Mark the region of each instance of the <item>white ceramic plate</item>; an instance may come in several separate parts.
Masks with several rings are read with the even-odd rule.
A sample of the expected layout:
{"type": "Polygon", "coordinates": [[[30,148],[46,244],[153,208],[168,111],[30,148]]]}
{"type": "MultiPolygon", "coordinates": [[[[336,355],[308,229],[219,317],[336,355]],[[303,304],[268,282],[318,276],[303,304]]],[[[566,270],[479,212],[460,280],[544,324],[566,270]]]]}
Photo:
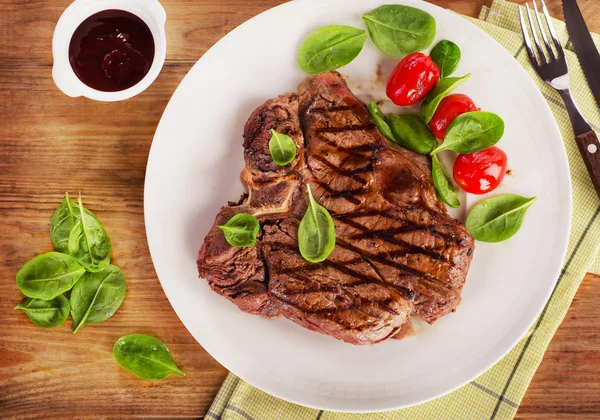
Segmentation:
{"type": "MultiPolygon", "coordinates": [[[[362,412],[388,410],[425,402],[456,389],[491,367],[515,345],[535,320],[552,291],[564,257],[570,225],[571,203],[570,179],[563,143],[549,108],[528,75],[508,53],[490,37],[460,17],[428,3],[410,0],[399,1],[428,11],[437,21],[437,40],[449,39],[461,46],[463,58],[456,75],[472,72],[473,77],[457,90],[471,96],[480,108],[498,113],[506,121],[506,133],[499,145],[505,150],[513,173],[494,194],[510,192],[538,198],[518,235],[501,244],[478,243],[459,309],[431,326],[418,324],[416,336],[402,341],[391,340],[374,346],[353,346],[302,328],[285,319],[268,320],[242,313],[236,306],[210,290],[205,280],[198,278],[196,266],[197,252],[220,207],[230,200],[237,200],[243,189],[238,177],[243,166],[242,131],[250,112],[269,98],[294,90],[305,77],[294,62],[299,44],[312,30],[332,23],[364,27],[361,15],[389,1],[373,0],[296,0],[268,11],[243,24],[221,40],[197,62],[174,94],[157,129],[148,163],[145,190],[145,214],[148,239],[153,261],[165,292],[179,317],[198,342],[227,369],[259,388],[281,398],[307,406],[331,410],[362,412]]],[[[398,59],[383,56],[368,41],[359,57],[341,72],[363,99],[383,97],[383,87],[375,81],[376,65],[381,64],[385,81],[398,59]]],[[[463,197],[464,206],[459,217],[483,197],[463,197]]]]}

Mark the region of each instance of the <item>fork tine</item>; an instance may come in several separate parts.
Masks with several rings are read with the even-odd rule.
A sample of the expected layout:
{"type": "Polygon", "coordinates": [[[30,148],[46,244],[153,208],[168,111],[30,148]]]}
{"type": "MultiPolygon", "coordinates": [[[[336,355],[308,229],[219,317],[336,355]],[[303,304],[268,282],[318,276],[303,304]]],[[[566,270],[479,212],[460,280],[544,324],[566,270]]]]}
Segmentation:
{"type": "Polygon", "coordinates": [[[550,16],[544,0],[539,0],[541,1],[542,9],[548,27],[559,57],[564,56],[564,52],[556,33],[553,25],[552,24],[550,16]]]}
{"type": "Polygon", "coordinates": [[[534,13],[536,18],[537,23],[543,40],[549,55],[550,60],[552,60],[552,58],[556,59],[557,58],[549,42],[540,17],[540,13],[539,13],[536,0],[533,0],[534,13]]]}
{"type": "Polygon", "coordinates": [[[525,21],[523,13],[523,7],[519,5],[518,7],[519,11],[519,15],[522,31],[526,49],[531,62],[534,67],[536,67],[539,65],[535,54],[532,45],[531,41],[525,21]]]}
{"type": "Polygon", "coordinates": [[[541,64],[543,64],[547,62],[546,57],[542,49],[539,39],[537,35],[536,27],[531,15],[531,9],[530,9],[528,4],[526,3],[525,5],[530,26],[533,37],[534,43],[536,47],[538,53],[540,57],[541,64]]]}

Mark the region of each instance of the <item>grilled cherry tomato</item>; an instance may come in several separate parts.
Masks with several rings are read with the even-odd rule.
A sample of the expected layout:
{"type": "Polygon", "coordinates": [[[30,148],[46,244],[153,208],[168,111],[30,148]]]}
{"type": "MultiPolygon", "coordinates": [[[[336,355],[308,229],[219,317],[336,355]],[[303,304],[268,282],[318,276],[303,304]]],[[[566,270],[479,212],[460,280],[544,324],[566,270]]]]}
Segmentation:
{"type": "Polygon", "coordinates": [[[429,56],[417,52],[404,57],[398,64],[392,73],[388,81],[386,92],[388,97],[397,105],[402,106],[406,106],[414,104],[424,98],[427,93],[436,85],[440,78],[440,73],[438,68],[429,56]]]}
{"type": "Polygon", "coordinates": [[[458,156],[453,168],[453,173],[454,179],[458,185],[468,193],[477,194],[484,194],[493,190],[499,186],[505,176],[507,167],[507,157],[504,151],[494,145],[490,148],[470,154],[462,154],[458,156]]]}
{"type": "Polygon", "coordinates": [[[439,139],[443,139],[445,135],[446,130],[452,121],[458,116],[464,113],[479,110],[474,103],[467,95],[461,94],[451,94],[442,99],[431,119],[429,126],[433,134],[439,139]]]}

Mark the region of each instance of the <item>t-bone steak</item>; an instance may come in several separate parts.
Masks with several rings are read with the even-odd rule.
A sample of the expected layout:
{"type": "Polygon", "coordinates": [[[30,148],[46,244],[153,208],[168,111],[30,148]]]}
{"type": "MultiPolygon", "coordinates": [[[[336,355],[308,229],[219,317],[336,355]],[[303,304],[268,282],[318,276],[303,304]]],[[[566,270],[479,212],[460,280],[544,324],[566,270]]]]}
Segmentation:
{"type": "Polygon", "coordinates": [[[378,131],[364,104],[353,95],[339,73],[331,72],[318,75],[303,93],[283,95],[269,100],[253,112],[244,129],[245,167],[240,176],[248,191],[238,203],[230,203],[221,209],[199,252],[198,266],[200,278],[207,278],[210,288],[236,304],[243,311],[271,318],[281,314],[302,326],[353,344],[373,344],[393,337],[412,316],[432,323],[457,308],[474,247],[474,240],[463,225],[448,215],[445,207],[437,197],[431,178],[428,158],[390,143],[378,131]],[[334,250],[323,263],[309,263],[299,254],[297,238],[298,226],[307,208],[307,183],[311,188],[315,199],[331,213],[335,224],[336,242],[334,250]],[[256,245],[247,249],[229,246],[217,225],[225,224],[233,215],[243,212],[252,214],[260,221],[261,229],[256,245]],[[296,144],[297,154],[293,162],[284,167],[277,166],[271,158],[268,145],[272,129],[290,136],[296,144]]]}

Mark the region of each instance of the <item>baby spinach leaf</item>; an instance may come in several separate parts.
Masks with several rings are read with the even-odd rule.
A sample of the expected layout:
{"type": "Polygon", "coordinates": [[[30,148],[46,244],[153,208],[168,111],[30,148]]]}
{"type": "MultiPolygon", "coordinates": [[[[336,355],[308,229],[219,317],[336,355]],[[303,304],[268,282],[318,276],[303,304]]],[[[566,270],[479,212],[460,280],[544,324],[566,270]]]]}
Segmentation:
{"type": "Polygon", "coordinates": [[[336,237],[334,223],[329,212],[315,201],[309,185],[307,184],[309,202],[307,210],[299,226],[298,234],[299,250],[304,259],[310,262],[317,263],[325,260],[334,249],[336,237]]]}
{"type": "Polygon", "coordinates": [[[426,123],[429,123],[443,98],[469,78],[471,75],[470,73],[462,77],[453,77],[440,80],[432,91],[427,96],[421,106],[420,111],[421,116],[426,123]]]}
{"type": "Polygon", "coordinates": [[[297,61],[300,68],[304,71],[311,74],[316,74],[337,69],[348,64],[358,56],[362,49],[366,38],[366,34],[364,30],[347,26],[327,26],[317,30],[308,36],[302,44],[298,52],[297,61]]]}
{"type": "Polygon", "coordinates": [[[50,224],[50,236],[56,250],[63,253],[68,253],[68,240],[71,229],[79,218],[79,209],[70,199],[67,192],[63,200],[52,216],[50,224]]]}
{"type": "Polygon", "coordinates": [[[383,135],[390,140],[395,141],[394,136],[390,127],[386,116],[381,110],[376,103],[372,101],[368,104],[368,109],[377,127],[381,133],[383,135]]]}
{"type": "Polygon", "coordinates": [[[370,37],[379,50],[388,55],[395,56],[402,56],[428,48],[434,40],[436,32],[436,20],[426,12],[416,8],[400,5],[384,5],[364,15],[363,18],[367,25],[370,37]]]}
{"type": "Polygon", "coordinates": [[[51,252],[38,256],[26,263],[19,271],[16,276],[17,285],[23,294],[28,297],[46,300],[50,300],[71,289],[84,273],[85,269],[78,263],[76,259],[69,255],[56,252],[51,252]]]}
{"type": "Polygon", "coordinates": [[[452,183],[443,165],[439,160],[436,154],[432,156],[432,177],[438,196],[441,200],[452,208],[456,208],[460,207],[460,201],[452,183]]]}
{"type": "Polygon", "coordinates": [[[153,380],[160,380],[172,374],[185,375],[176,365],[169,350],[163,342],[153,337],[139,334],[134,334],[120,337],[116,342],[113,348],[113,354],[118,364],[125,369],[144,379],[153,380]]]}
{"type": "Polygon", "coordinates": [[[401,146],[421,154],[428,154],[438,146],[438,142],[427,126],[419,116],[415,114],[408,114],[398,115],[390,114],[387,117],[393,133],[395,142],[401,146]]]}
{"type": "MultiPolygon", "coordinates": [[[[80,218],[80,209],[70,198],[67,192],[63,200],[52,216],[50,223],[50,236],[56,251],[63,253],[68,253],[68,241],[70,233],[73,227],[80,218]]],[[[83,209],[87,214],[95,218],[95,215],[87,209],[83,209]]]]}
{"type": "Polygon", "coordinates": [[[30,319],[33,323],[43,328],[54,328],[62,324],[68,316],[69,312],[69,300],[63,295],[59,295],[50,300],[45,300],[34,298],[28,298],[21,304],[17,305],[14,309],[24,312],[30,319]]]}
{"type": "Polygon", "coordinates": [[[475,206],[471,211],[467,218],[466,223],[467,228],[475,239],[484,242],[500,242],[506,240],[515,235],[522,225],[526,212],[536,199],[536,197],[528,198],[513,194],[504,194],[483,201],[475,206]]]}
{"type": "Polygon", "coordinates": [[[103,226],[94,215],[84,209],[82,204],[81,195],[78,198],[78,205],[80,217],[76,222],[70,232],[68,240],[68,246],[69,254],[76,258],[79,263],[89,271],[94,272],[98,272],[103,270],[110,264],[111,241],[103,226]]]}
{"type": "Polygon", "coordinates": [[[117,311],[125,297],[126,291],[126,283],[125,278],[121,270],[116,266],[111,264],[104,271],[92,273],[85,273],[75,285],[71,293],[71,314],[73,318],[73,333],[77,333],[84,325],[100,323],[108,319],[117,311]]]}
{"type": "Polygon", "coordinates": [[[285,166],[292,162],[296,155],[296,146],[292,138],[284,134],[278,132],[273,129],[271,129],[272,136],[269,142],[269,148],[273,161],[279,166],[285,166]]]}
{"type": "Polygon", "coordinates": [[[259,232],[260,226],[258,220],[253,215],[246,213],[240,213],[235,215],[224,225],[218,226],[223,232],[226,240],[231,246],[238,247],[251,247],[255,245],[257,236],[259,232]]]}
{"type": "Polygon", "coordinates": [[[502,137],[504,133],[504,121],[497,115],[491,112],[477,111],[465,113],[460,115],[451,123],[446,132],[444,142],[431,153],[434,154],[444,150],[451,150],[463,154],[467,154],[486,149],[496,144],[502,137]]]}
{"type": "Polygon", "coordinates": [[[459,47],[453,42],[446,40],[442,40],[433,48],[430,54],[431,58],[437,66],[440,72],[440,78],[443,79],[451,75],[457,68],[461,58],[461,52],[459,47]]]}

